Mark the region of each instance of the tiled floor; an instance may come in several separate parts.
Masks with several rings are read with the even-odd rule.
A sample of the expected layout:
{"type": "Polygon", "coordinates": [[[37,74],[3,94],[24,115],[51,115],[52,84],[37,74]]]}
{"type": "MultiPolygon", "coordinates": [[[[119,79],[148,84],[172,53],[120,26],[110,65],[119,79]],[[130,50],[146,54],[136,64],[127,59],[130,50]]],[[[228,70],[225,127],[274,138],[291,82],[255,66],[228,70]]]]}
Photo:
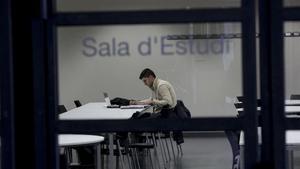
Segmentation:
{"type": "MultiPolygon", "coordinates": [[[[168,166],[167,164],[167,169],[231,169],[232,161],[232,154],[231,150],[230,145],[225,135],[219,134],[221,135],[213,136],[191,137],[185,137],[185,142],[182,146],[183,152],[184,153],[182,157],[176,158],[176,160],[172,159],[168,166]]],[[[294,155],[294,169],[300,169],[300,152],[295,150],[294,155]]],[[[105,164],[104,169],[123,169],[120,167],[116,167],[115,160],[113,163],[108,165],[105,164]]],[[[152,169],[149,161],[147,161],[145,166],[141,169],[152,169]]],[[[160,159],[160,166],[162,167],[156,169],[164,169],[162,162],[160,159]]],[[[162,159],[160,153],[159,151],[159,158],[162,159]]],[[[127,169],[128,167],[124,168],[127,169]]]]}
{"type": "Polygon", "coordinates": [[[224,137],[200,137],[196,138],[186,138],[184,143],[183,146],[184,155],[183,156],[179,161],[179,166],[173,168],[180,169],[231,169],[231,166],[232,154],[230,146],[226,138],[224,137]]]}
{"type": "MultiPolygon", "coordinates": [[[[182,157],[176,157],[175,163],[173,158],[170,163],[167,165],[167,169],[231,169],[231,165],[232,155],[231,151],[230,146],[225,136],[223,137],[208,137],[185,137],[185,143],[182,144],[183,153],[184,153],[182,157]]],[[[143,168],[151,169],[150,161],[147,161],[147,165],[143,168]]],[[[161,169],[165,169],[164,168],[161,160],[160,163],[161,169]]],[[[113,163],[109,168],[116,168],[113,163]]],[[[109,169],[106,166],[105,169],[109,169]]],[[[160,159],[162,159],[160,155],[160,159]]]]}

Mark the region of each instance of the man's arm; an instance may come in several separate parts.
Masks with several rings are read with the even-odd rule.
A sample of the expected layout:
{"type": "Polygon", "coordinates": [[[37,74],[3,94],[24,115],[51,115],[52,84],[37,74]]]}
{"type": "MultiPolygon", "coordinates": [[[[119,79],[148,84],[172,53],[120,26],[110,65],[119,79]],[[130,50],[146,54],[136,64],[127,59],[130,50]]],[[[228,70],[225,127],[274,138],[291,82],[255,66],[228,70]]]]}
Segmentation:
{"type": "Polygon", "coordinates": [[[130,104],[133,105],[149,105],[153,104],[153,99],[151,98],[147,99],[141,100],[130,100],[130,104]]]}

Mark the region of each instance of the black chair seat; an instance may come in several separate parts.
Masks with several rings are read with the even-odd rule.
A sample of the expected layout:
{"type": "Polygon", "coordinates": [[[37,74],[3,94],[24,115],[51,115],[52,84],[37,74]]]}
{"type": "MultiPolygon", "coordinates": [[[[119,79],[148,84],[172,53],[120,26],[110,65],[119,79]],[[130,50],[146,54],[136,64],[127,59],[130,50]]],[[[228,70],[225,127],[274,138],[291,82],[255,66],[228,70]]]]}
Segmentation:
{"type": "Polygon", "coordinates": [[[74,100],[74,102],[76,106],[77,107],[78,107],[82,106],[81,102],[78,100],[74,100]]]}

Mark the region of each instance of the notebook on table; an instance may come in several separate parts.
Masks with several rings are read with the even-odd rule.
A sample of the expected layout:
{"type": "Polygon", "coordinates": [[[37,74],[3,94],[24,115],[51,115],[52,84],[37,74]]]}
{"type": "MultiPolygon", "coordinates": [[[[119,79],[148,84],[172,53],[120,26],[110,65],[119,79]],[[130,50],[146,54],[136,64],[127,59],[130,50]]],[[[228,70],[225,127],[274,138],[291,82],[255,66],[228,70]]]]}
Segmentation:
{"type": "Polygon", "coordinates": [[[151,105],[128,105],[126,106],[122,106],[119,108],[124,109],[143,109],[148,107],[151,105]]]}

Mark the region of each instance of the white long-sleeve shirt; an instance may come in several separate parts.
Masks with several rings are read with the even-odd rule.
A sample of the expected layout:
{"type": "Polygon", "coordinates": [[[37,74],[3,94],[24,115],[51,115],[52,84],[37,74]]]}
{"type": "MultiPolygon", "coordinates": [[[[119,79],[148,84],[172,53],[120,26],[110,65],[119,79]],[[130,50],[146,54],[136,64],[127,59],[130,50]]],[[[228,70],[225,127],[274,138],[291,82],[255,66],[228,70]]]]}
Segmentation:
{"type": "Polygon", "coordinates": [[[170,107],[168,108],[173,108],[176,106],[177,100],[175,92],[173,86],[168,82],[164,80],[158,79],[160,78],[155,78],[155,79],[151,88],[154,94],[154,96],[153,100],[154,104],[160,107],[162,107],[167,105],[170,107]]]}

